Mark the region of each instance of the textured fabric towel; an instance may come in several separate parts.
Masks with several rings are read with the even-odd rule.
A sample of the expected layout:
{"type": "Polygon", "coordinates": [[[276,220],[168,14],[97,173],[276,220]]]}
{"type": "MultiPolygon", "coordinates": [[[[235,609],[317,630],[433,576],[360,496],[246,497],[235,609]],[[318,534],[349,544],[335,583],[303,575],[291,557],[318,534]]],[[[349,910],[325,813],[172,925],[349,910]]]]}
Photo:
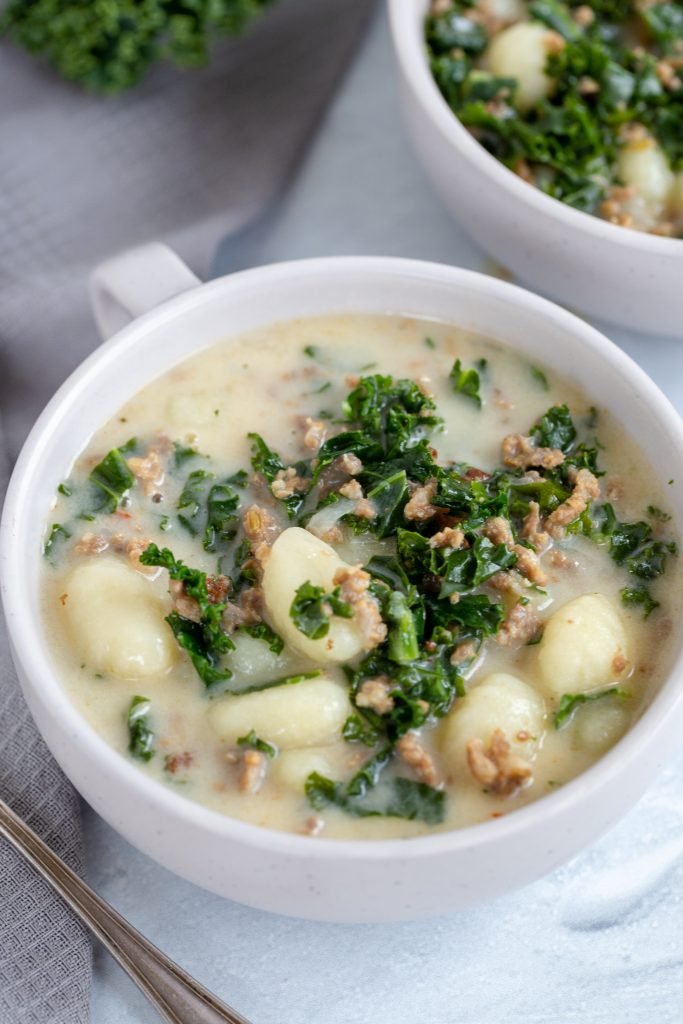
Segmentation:
{"type": "MultiPolygon", "coordinates": [[[[6,473],[36,415],[55,388],[97,343],[87,301],[87,274],[94,264],[117,250],[156,238],[170,243],[200,275],[206,272],[216,244],[226,233],[238,231],[267,207],[292,171],[345,64],[372,5],[370,0],[281,0],[242,40],[220,43],[208,70],[184,74],[158,67],[137,90],[117,99],[92,98],[57,80],[48,69],[6,44],[0,44],[0,118],[4,128],[0,167],[0,394],[4,431],[0,435],[0,494],[4,494],[6,473]]],[[[0,1024],[84,1024],[89,1018],[90,952],[86,935],[63,905],[7,845],[0,840],[0,1024]]],[[[83,867],[77,798],[37,734],[18,688],[3,630],[0,643],[0,794],[78,871],[83,867]]]]}

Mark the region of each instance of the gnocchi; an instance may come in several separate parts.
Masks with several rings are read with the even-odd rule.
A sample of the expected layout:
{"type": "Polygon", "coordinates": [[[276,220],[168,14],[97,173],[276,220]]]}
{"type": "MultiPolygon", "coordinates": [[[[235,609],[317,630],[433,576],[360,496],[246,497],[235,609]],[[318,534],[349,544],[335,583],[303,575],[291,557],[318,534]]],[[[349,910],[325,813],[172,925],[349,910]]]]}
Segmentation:
{"type": "Polygon", "coordinates": [[[149,580],[114,559],[102,559],[77,566],[66,579],[64,611],[68,630],[86,665],[92,670],[132,680],[152,678],[168,671],[176,660],[176,648],[164,619],[167,604],[158,594],[149,580]]]}
{"type": "Polygon", "coordinates": [[[281,533],[273,545],[264,570],[263,587],[267,612],[274,627],[291,647],[301,654],[322,664],[347,662],[359,655],[364,649],[363,636],[354,620],[332,617],[327,635],[317,640],[310,639],[298,630],[291,617],[290,610],[298,588],[308,581],[330,593],[334,586],[333,581],[337,571],[351,567],[340,558],[331,546],[300,527],[292,527],[281,533]]]}
{"type": "Polygon", "coordinates": [[[500,32],[491,43],[486,55],[489,68],[497,76],[517,79],[516,103],[521,110],[528,110],[551,92],[552,82],[545,72],[548,55],[548,28],[540,23],[532,22],[520,22],[500,32]]]}
{"type": "Polygon", "coordinates": [[[545,691],[551,697],[558,700],[566,693],[582,693],[603,687],[624,678],[629,673],[628,644],[623,622],[611,602],[600,593],[582,595],[567,603],[552,615],[546,625],[541,643],[538,649],[538,664],[545,691]]]}
{"type": "Polygon", "coordinates": [[[545,729],[545,710],[543,698],[524,681],[508,673],[500,672],[488,676],[469,690],[465,698],[458,701],[442,726],[441,748],[457,778],[469,778],[466,762],[466,749],[470,740],[477,739],[487,746],[495,730],[502,729],[512,750],[528,759],[536,754],[545,729]]]}
{"type": "Polygon", "coordinates": [[[211,725],[222,741],[233,744],[253,730],[262,739],[284,749],[323,745],[334,741],[352,709],[345,691],[338,683],[326,677],[301,681],[296,684],[240,695],[227,695],[216,700],[209,711],[211,725]]]}

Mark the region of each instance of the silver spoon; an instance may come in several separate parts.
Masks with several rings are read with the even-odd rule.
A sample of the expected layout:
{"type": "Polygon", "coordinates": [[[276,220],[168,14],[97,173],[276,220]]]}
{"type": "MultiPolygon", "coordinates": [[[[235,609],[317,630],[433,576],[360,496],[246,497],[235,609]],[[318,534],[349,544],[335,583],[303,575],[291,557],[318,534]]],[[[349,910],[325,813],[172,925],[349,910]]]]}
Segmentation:
{"type": "Polygon", "coordinates": [[[153,945],[87,885],[0,799],[0,832],[36,869],[56,890],[81,920],[102,943],[169,1024],[249,1024],[246,1018],[223,1003],[153,945]]]}

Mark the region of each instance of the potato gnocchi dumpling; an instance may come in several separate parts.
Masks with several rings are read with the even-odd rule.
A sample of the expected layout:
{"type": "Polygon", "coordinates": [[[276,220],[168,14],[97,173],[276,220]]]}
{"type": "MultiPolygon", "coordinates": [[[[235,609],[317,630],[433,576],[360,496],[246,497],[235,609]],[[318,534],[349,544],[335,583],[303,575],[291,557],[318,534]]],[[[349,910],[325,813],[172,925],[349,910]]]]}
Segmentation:
{"type": "Polygon", "coordinates": [[[324,676],[299,683],[241,695],[227,695],[216,699],[209,712],[212,727],[223,741],[233,744],[254,730],[259,738],[284,749],[324,745],[335,740],[352,709],[345,691],[341,685],[324,676]]]}
{"type": "Polygon", "coordinates": [[[290,790],[300,798],[304,791],[305,782],[313,771],[325,776],[333,775],[332,759],[328,751],[324,748],[294,749],[283,750],[270,766],[269,772],[273,780],[278,784],[290,790]]]}
{"type": "Polygon", "coordinates": [[[307,581],[329,592],[333,590],[335,574],[341,569],[350,569],[349,564],[343,561],[332,547],[304,529],[292,527],[282,532],[272,546],[264,571],[263,588],[267,613],[274,627],[291,648],[321,664],[346,662],[358,656],[364,649],[364,641],[356,621],[332,616],[328,635],[317,640],[310,639],[298,630],[291,617],[290,611],[298,588],[307,581]]]}
{"type": "Polygon", "coordinates": [[[544,71],[549,52],[548,41],[549,32],[547,26],[534,22],[522,22],[500,32],[492,42],[487,52],[487,62],[491,71],[498,76],[517,79],[516,99],[521,110],[529,109],[550,93],[553,83],[544,71]]]}
{"type": "Polygon", "coordinates": [[[564,694],[589,692],[624,679],[631,669],[626,632],[621,618],[611,602],[600,593],[583,595],[569,602],[553,614],[547,622],[538,651],[538,663],[545,691],[551,697],[559,701],[564,694]]]}
{"type": "Polygon", "coordinates": [[[102,559],[77,566],[66,579],[64,613],[71,638],[89,669],[130,680],[152,678],[169,670],[177,659],[177,649],[164,618],[169,604],[161,598],[153,584],[131,568],[113,559],[102,559]]]}
{"type": "Polygon", "coordinates": [[[545,729],[545,711],[543,698],[524,681],[508,673],[500,672],[489,675],[470,689],[465,697],[459,700],[444,722],[441,733],[441,749],[456,777],[468,779],[466,752],[468,742],[477,738],[487,747],[496,728],[503,731],[512,751],[529,759],[536,753],[545,729]]]}

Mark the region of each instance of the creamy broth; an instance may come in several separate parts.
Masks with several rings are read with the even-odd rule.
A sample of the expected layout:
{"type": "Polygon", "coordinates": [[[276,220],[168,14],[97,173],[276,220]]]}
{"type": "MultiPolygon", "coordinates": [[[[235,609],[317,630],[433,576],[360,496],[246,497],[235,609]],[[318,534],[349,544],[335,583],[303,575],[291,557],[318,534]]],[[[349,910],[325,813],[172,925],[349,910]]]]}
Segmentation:
{"type": "MultiPolygon", "coordinates": [[[[647,523],[654,545],[671,544],[665,496],[655,492],[644,458],[608,414],[563,380],[493,343],[445,324],[396,317],[348,315],[276,324],[199,353],[142,389],[85,445],[50,512],[43,579],[44,625],[65,689],[86,720],[111,746],[160,783],[223,814],[273,828],[328,837],[386,838],[457,828],[509,813],[574,778],[614,744],[643,710],[668,668],[671,619],[677,614],[678,564],[667,549],[666,575],[646,581],[610,557],[609,545],[568,530],[522,543],[543,587],[521,573],[520,534],[495,549],[504,556],[517,543],[512,563],[473,590],[501,609],[502,624],[475,649],[462,622],[433,643],[462,693],[443,705],[422,708],[427,717],[398,742],[366,806],[396,809],[387,789],[400,779],[402,805],[419,806],[418,817],[357,816],[357,796],[345,809],[304,792],[311,772],[338,783],[337,792],[386,744],[382,715],[403,699],[391,693],[391,674],[381,674],[378,694],[364,686],[354,708],[344,666],[328,658],[350,644],[352,668],[384,646],[389,591],[363,590],[359,605],[341,588],[345,606],[312,605],[330,631],[319,640],[304,634],[290,617],[299,584],[314,580],[321,552],[356,567],[396,551],[395,529],[382,539],[334,520],[335,510],[317,514],[302,538],[312,494],[291,520],[268,484],[251,470],[249,432],[258,432],[288,468],[315,458],[322,428],[332,437],[344,430],[342,403],[361,378],[382,374],[411,380],[431,395],[445,426],[430,436],[442,467],[455,460],[489,473],[501,468],[501,442],[512,434],[525,436],[549,408],[566,404],[587,447],[599,437],[600,495],[591,508],[610,500],[617,521],[647,523]],[[232,591],[213,596],[238,602],[235,560],[245,509],[265,508],[276,524],[263,543],[253,542],[247,582],[266,589],[260,616],[287,641],[282,652],[223,617],[221,624],[236,645],[215,663],[233,676],[207,687],[164,618],[172,612],[193,630],[191,594],[169,591],[169,574],[164,567],[140,564],[139,555],[151,541],[191,567],[233,580],[232,591]],[[238,496],[231,526],[235,539],[203,545],[207,491],[230,478],[230,489],[213,497],[238,496]],[[88,475],[116,447],[136,480],[120,498],[88,483],[88,475]],[[340,733],[347,718],[360,712],[360,723],[379,726],[376,742],[349,742],[340,733]],[[624,604],[620,592],[645,587],[659,606],[645,619],[643,604],[624,604]],[[243,695],[224,692],[302,675],[312,677],[243,695]],[[375,606],[374,639],[358,625],[362,601],[375,606]],[[457,358],[464,372],[477,367],[482,408],[471,393],[473,379],[450,374],[457,358]],[[148,700],[131,731],[127,714],[136,695],[148,700]],[[108,498],[113,511],[92,512],[92,493],[108,498]],[[517,608],[522,632],[509,634],[511,609],[517,608]],[[554,717],[563,706],[567,712],[557,729],[554,717]],[[582,695],[570,708],[564,694],[582,695]],[[233,478],[246,467],[250,479],[233,478]]],[[[398,525],[427,538],[447,529],[450,546],[432,548],[438,559],[498,543],[491,515],[465,538],[456,537],[459,515],[429,514],[439,500],[428,488],[423,504],[413,482],[398,525]]],[[[361,500],[352,484],[339,507],[360,518],[378,512],[367,483],[361,500]]],[[[465,609],[472,588],[459,587],[450,601],[439,596],[436,584],[439,608],[465,609]]],[[[530,482],[552,470],[508,468],[515,480],[530,482]]],[[[329,483],[331,494],[363,475],[364,469],[329,483]]],[[[553,523],[549,506],[537,533],[553,523]]],[[[290,490],[287,474],[276,493],[290,490]]],[[[420,646],[419,663],[433,650],[420,646]]]]}

